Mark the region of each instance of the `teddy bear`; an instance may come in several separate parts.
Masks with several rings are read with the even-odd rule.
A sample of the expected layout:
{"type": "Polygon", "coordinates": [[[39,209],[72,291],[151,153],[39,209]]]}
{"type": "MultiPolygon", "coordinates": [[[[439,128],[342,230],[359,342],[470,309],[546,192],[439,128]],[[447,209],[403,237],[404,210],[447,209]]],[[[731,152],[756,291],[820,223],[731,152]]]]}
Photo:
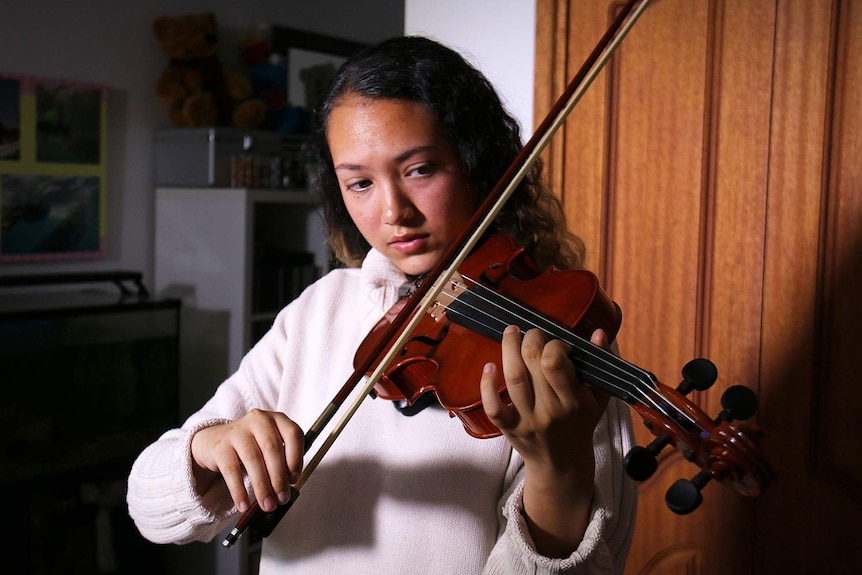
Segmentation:
{"type": "Polygon", "coordinates": [[[161,73],[157,86],[158,97],[168,107],[173,124],[180,127],[229,126],[246,129],[255,129],[263,122],[267,106],[257,98],[252,98],[252,88],[247,78],[226,68],[218,57],[219,42],[217,20],[212,12],[196,14],[185,14],[177,16],[162,16],[153,21],[153,29],[163,51],[170,59],[170,65],[161,73]]]}

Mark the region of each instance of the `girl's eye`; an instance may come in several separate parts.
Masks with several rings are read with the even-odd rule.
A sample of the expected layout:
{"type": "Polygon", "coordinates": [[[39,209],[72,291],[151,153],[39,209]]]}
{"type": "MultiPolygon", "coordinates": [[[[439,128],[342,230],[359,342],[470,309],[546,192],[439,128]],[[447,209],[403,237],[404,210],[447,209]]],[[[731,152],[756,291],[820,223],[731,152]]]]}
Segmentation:
{"type": "Polygon", "coordinates": [[[434,172],[434,168],[433,164],[427,163],[413,167],[407,172],[411,176],[415,176],[422,177],[430,175],[434,172]]]}
{"type": "Polygon", "coordinates": [[[371,181],[367,179],[362,179],[346,184],[346,190],[354,192],[360,192],[365,190],[371,186],[371,181]]]}

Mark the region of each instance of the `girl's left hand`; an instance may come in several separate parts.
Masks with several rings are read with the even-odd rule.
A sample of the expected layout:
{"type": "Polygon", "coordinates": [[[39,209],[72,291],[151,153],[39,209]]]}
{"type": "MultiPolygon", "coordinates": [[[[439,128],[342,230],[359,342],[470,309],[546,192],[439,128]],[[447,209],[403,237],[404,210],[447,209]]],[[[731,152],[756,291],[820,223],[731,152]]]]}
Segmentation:
{"type": "MultiPolygon", "coordinates": [[[[510,326],[504,331],[502,345],[502,364],[504,379],[512,405],[505,405],[498,394],[499,372],[494,364],[487,364],[482,375],[481,386],[483,406],[490,420],[499,428],[525,460],[525,464],[563,471],[583,462],[586,449],[591,459],[593,430],[601,417],[608,402],[608,394],[587,386],[578,380],[574,366],[568,357],[570,346],[559,340],[549,340],[540,330],[532,329],[526,333],[522,341],[518,327],[510,326]]],[[[597,329],[590,340],[594,345],[608,347],[606,334],[597,329]]]]}
{"type": "MultiPolygon", "coordinates": [[[[528,331],[521,342],[520,329],[510,325],[504,332],[502,344],[502,371],[512,405],[504,404],[497,391],[500,375],[496,366],[490,363],[485,366],[481,381],[482,402],[487,415],[524,459],[525,477],[523,512],[537,551],[548,557],[567,557],[578,547],[589,520],[592,501],[595,461],[592,442],[593,432],[601,417],[609,399],[608,393],[587,386],[578,380],[574,366],[568,357],[570,346],[559,340],[550,340],[537,329],[528,331]]],[[[592,344],[608,348],[607,336],[598,329],[591,338],[592,344]]]]}

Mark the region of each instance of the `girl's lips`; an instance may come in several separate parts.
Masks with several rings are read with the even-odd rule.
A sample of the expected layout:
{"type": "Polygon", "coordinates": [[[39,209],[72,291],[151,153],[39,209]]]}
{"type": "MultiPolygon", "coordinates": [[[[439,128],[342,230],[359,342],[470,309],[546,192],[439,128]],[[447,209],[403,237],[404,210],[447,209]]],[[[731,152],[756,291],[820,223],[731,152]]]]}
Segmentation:
{"type": "Polygon", "coordinates": [[[423,249],[427,242],[427,236],[414,236],[410,237],[398,238],[390,242],[390,246],[394,249],[402,253],[414,253],[423,249]]]}

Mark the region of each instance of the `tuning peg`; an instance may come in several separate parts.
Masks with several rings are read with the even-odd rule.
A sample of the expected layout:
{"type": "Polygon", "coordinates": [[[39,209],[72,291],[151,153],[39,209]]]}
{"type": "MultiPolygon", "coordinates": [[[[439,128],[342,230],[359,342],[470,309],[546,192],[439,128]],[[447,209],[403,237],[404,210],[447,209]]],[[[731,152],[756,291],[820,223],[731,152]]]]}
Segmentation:
{"type": "Polygon", "coordinates": [[[667,491],[665,499],[666,503],[670,510],[677,514],[682,515],[688,514],[695,510],[702,503],[703,499],[701,491],[706,484],[712,479],[712,475],[708,470],[703,470],[690,480],[682,479],[677,480],[667,491]]]}
{"type": "Polygon", "coordinates": [[[668,435],[663,433],[645,447],[637,446],[633,447],[626,455],[624,459],[624,468],[629,476],[636,481],[644,481],[653,475],[657,468],[657,455],[669,443],[670,439],[668,435]]]}
{"type": "Polygon", "coordinates": [[[693,390],[704,391],[713,385],[717,378],[717,368],[712,362],[704,358],[697,358],[690,361],[683,367],[682,372],[683,381],[676,388],[681,394],[686,395],[693,390]]]}
{"type": "Polygon", "coordinates": [[[730,387],[723,393],[721,398],[722,410],[716,419],[716,424],[722,421],[745,420],[751,417],[758,410],[758,400],[756,394],[748,388],[742,385],[736,385],[730,387]]]}
{"type": "MultiPolygon", "coordinates": [[[[657,454],[670,443],[670,437],[664,433],[657,436],[647,447],[635,446],[627,453],[624,459],[624,466],[628,475],[639,482],[650,478],[657,468],[657,454]]],[[[690,361],[683,367],[682,372],[683,379],[676,389],[684,396],[693,390],[703,391],[709,388],[717,379],[717,369],[711,361],[703,358],[698,358],[690,361]]]]}

